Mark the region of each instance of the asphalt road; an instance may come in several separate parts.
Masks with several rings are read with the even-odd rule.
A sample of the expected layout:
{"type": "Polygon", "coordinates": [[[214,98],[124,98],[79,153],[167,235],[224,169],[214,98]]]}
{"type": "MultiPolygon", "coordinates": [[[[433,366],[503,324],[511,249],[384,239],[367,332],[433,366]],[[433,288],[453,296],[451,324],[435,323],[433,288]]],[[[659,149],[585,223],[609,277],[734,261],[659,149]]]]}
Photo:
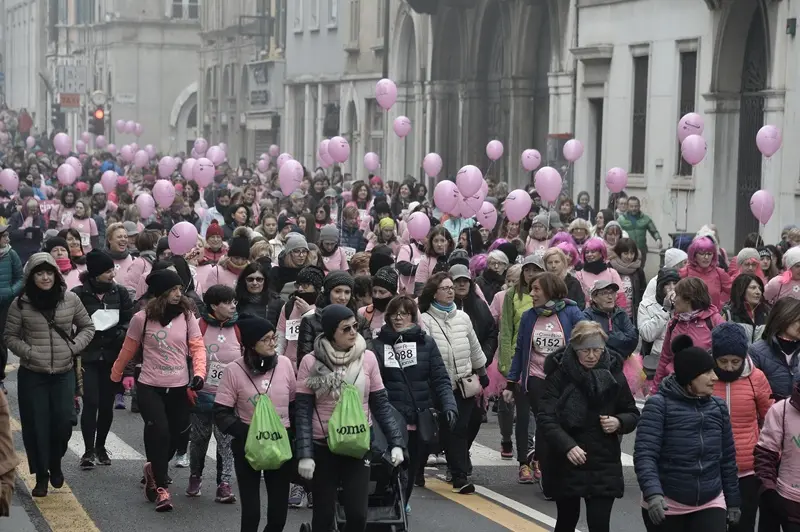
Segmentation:
{"type": "MultiPolygon", "coordinates": [[[[171,468],[174,511],[166,514],[156,513],[152,504],[145,501],[140,484],[144,459],[141,416],[126,411],[116,411],[108,446],[112,456],[112,466],[82,472],[77,466],[83,448],[79,427],[75,428],[68,452],[64,460],[65,488],[54,490],[45,499],[31,499],[24,488],[33,486],[24,461],[18,470],[21,478],[14,508],[18,522],[21,515],[29,520],[25,528],[13,527],[14,532],[27,531],[81,532],[139,530],[194,532],[200,530],[239,531],[240,505],[221,505],[212,501],[215,485],[215,449],[212,439],[205,468],[202,497],[190,499],[184,495],[189,475],[188,469],[171,468]]],[[[453,495],[443,480],[444,466],[427,468],[427,484],[425,489],[416,489],[411,501],[412,511],[409,524],[410,531],[463,532],[465,525],[482,532],[519,531],[537,532],[551,530],[555,523],[555,503],[544,500],[537,485],[518,485],[516,461],[501,461],[499,454],[499,432],[495,416],[490,414],[488,423],[484,424],[472,452],[474,482],[478,491],[476,495],[453,495]]],[[[630,464],[633,444],[633,434],[623,440],[626,486],[626,496],[615,504],[611,526],[617,532],[638,532],[643,529],[639,505],[640,493],[630,464]]],[[[9,362],[9,375],[6,381],[12,413],[12,427],[17,451],[24,454],[19,425],[16,379],[16,358],[12,356],[9,362]]],[[[311,510],[290,510],[286,531],[297,531],[302,522],[310,521],[311,510]]],[[[266,499],[262,489],[262,519],[265,513],[266,499]]],[[[11,530],[4,521],[0,519],[0,531],[11,530]]],[[[582,518],[578,529],[586,532],[586,523],[582,518]]]]}

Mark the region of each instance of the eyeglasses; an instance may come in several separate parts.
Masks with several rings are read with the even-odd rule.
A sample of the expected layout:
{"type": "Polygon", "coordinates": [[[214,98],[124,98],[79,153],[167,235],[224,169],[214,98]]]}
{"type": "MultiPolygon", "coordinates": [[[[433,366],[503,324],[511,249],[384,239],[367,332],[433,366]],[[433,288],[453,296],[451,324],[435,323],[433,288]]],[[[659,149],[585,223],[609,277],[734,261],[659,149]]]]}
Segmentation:
{"type": "Polygon", "coordinates": [[[401,320],[410,317],[410,314],[406,312],[401,311],[396,313],[390,317],[393,320],[401,320]]]}
{"type": "Polygon", "coordinates": [[[593,293],[595,294],[593,295],[598,296],[605,297],[612,296],[616,296],[616,291],[614,290],[600,290],[593,293]]]}
{"type": "Polygon", "coordinates": [[[248,283],[259,284],[264,282],[265,278],[263,277],[247,277],[246,280],[248,283]]]}
{"type": "Polygon", "coordinates": [[[439,287],[438,290],[444,292],[453,292],[455,288],[454,286],[445,286],[443,287],[439,287]]]}
{"type": "Polygon", "coordinates": [[[273,335],[267,337],[261,338],[261,342],[265,343],[269,343],[276,344],[278,340],[277,336],[273,335]]]}
{"type": "Polygon", "coordinates": [[[310,250],[302,248],[298,248],[291,251],[291,254],[295,255],[299,255],[308,254],[310,250]]]}
{"type": "Polygon", "coordinates": [[[353,325],[348,325],[341,328],[340,331],[343,333],[348,334],[351,332],[357,332],[357,325],[355,324],[351,324],[353,325]]]}
{"type": "Polygon", "coordinates": [[[696,256],[708,257],[710,257],[709,258],[713,256],[713,252],[709,251],[700,251],[702,252],[697,252],[696,256]]]}

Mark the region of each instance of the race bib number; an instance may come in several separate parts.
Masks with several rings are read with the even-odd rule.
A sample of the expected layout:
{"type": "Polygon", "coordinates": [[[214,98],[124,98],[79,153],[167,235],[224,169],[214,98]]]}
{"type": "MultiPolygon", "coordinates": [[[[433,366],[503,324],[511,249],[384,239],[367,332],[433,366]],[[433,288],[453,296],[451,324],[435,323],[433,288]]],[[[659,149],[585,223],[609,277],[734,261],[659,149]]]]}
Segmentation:
{"type": "Polygon", "coordinates": [[[633,287],[632,280],[631,276],[622,276],[622,287],[627,301],[632,301],[633,297],[633,287]]]}
{"type": "Polygon", "coordinates": [[[373,339],[377,338],[379,334],[381,329],[379,328],[377,329],[371,329],[373,339]]]}
{"type": "Polygon", "coordinates": [[[365,209],[360,209],[358,210],[359,214],[359,218],[362,220],[364,220],[368,218],[369,216],[368,211],[365,209]]]}
{"type": "Polygon", "coordinates": [[[73,216],[69,213],[65,213],[61,218],[61,223],[63,227],[69,227],[71,224],[73,220],[73,216]]]}
{"type": "Polygon", "coordinates": [[[219,386],[221,380],[223,376],[225,368],[228,364],[223,364],[217,361],[211,361],[208,369],[206,382],[212,386],[219,386]]]}
{"type": "Polygon", "coordinates": [[[342,247],[341,249],[345,256],[347,262],[349,263],[353,256],[355,255],[356,251],[354,248],[348,247],[342,247]]]}
{"type": "Polygon", "coordinates": [[[562,331],[554,330],[550,331],[546,330],[535,330],[534,333],[533,340],[534,346],[537,352],[543,354],[550,354],[556,351],[565,345],[565,338],[562,331]]]}
{"type": "Polygon", "coordinates": [[[384,363],[385,367],[398,368],[403,368],[417,365],[417,343],[406,342],[393,345],[384,345],[384,363]]]}
{"type": "Polygon", "coordinates": [[[90,244],[90,234],[81,232],[80,234],[81,242],[81,246],[84,247],[88,247],[90,244]]]}
{"type": "Polygon", "coordinates": [[[295,319],[293,320],[286,320],[286,339],[289,341],[297,341],[299,337],[299,332],[300,326],[302,319],[295,319]]]}

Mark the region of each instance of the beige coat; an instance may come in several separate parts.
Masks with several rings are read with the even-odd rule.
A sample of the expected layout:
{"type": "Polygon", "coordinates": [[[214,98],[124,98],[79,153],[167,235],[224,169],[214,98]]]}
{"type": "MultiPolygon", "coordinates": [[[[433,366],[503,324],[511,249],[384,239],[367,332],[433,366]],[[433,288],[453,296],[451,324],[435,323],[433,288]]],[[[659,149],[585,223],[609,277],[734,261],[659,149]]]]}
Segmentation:
{"type": "Polygon", "coordinates": [[[462,378],[468,377],[474,373],[483,373],[482,369],[486,364],[486,357],[475,332],[469,316],[461,310],[456,309],[446,313],[431,306],[421,317],[425,329],[434,339],[440,352],[451,381],[451,385],[455,388],[455,383],[462,378]]]}

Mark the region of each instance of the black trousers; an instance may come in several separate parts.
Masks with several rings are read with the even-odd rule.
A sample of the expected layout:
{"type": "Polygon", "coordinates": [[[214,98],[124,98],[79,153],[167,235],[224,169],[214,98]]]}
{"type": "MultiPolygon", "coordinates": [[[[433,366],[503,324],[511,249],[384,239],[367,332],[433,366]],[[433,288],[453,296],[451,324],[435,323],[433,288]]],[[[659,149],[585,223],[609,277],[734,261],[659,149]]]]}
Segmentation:
{"type": "Polygon", "coordinates": [[[739,523],[728,527],[728,532],[755,532],[755,526],[756,518],[758,511],[760,498],[759,494],[761,483],[759,478],[755,474],[739,478],[739,488],[742,500],[741,509],[742,514],[739,523]]]}
{"type": "Polygon", "coordinates": [[[463,398],[459,391],[455,389],[454,394],[458,410],[458,420],[452,432],[445,423],[440,432],[442,447],[445,451],[446,460],[454,481],[458,480],[466,481],[468,469],[469,427],[472,414],[477,407],[476,398],[463,398]]]}
{"type": "Polygon", "coordinates": [[[105,448],[106,439],[112,425],[113,419],[115,392],[115,387],[110,378],[112,365],[104,360],[83,363],[84,374],[83,379],[84,388],[83,401],[83,408],[80,420],[82,433],[86,450],[105,448]]]}
{"type": "Polygon", "coordinates": [[[58,374],[37,373],[21,366],[18,372],[18,395],[22,435],[30,470],[39,479],[47,479],[52,473],[61,474],[61,461],[67,450],[72,431],[72,419],[75,414],[74,408],[75,374],[73,370],[58,374]]]}
{"type": "Polygon", "coordinates": [[[401,471],[401,478],[404,484],[404,502],[408,503],[412,493],[416,476],[424,471],[428,455],[428,450],[426,445],[420,441],[417,430],[407,432],[409,436],[408,448],[409,460],[406,468],[401,471]]]}
{"type": "Polygon", "coordinates": [[[788,505],[796,506],[798,503],[790,502],[784,498],[780,498],[783,507],[776,509],[774,505],[762,500],[759,507],[758,532],[800,532],[800,523],[794,523],[790,522],[785,506],[788,505]]]}
{"type": "Polygon", "coordinates": [[[261,516],[260,484],[262,477],[266,488],[267,496],[267,522],[263,532],[283,532],[287,520],[288,510],[289,484],[297,464],[295,460],[289,460],[280,469],[273,471],[257,471],[252,468],[244,455],[244,441],[234,439],[231,444],[234,460],[234,466],[239,489],[239,498],[241,505],[241,532],[258,532],[261,516]]]}
{"type": "MultiPolygon", "coordinates": [[[[4,335],[0,334],[0,382],[4,381],[6,377],[5,371],[8,360],[8,349],[4,339],[4,335]]],[[[9,305],[6,305],[0,308],[0,331],[4,331],[9,309],[9,305]]]]}
{"type": "Polygon", "coordinates": [[[647,532],[726,532],[727,528],[727,513],[725,509],[719,508],[712,508],[683,515],[677,515],[667,516],[664,522],[659,525],[653,524],[650,520],[646,509],[642,509],[642,513],[647,532]]]}
{"type": "MultiPolygon", "coordinates": [[[[610,497],[594,497],[592,498],[585,498],[586,518],[589,532],[609,532],[610,528],[610,521],[614,498],[610,497]]],[[[557,510],[557,522],[553,532],[574,532],[577,526],[580,516],[580,508],[581,498],[575,497],[573,498],[560,498],[556,500],[557,510]]]]}
{"type": "Polygon", "coordinates": [[[144,439],[147,461],[151,463],[158,488],[167,488],[168,464],[174,450],[173,443],[179,441],[181,432],[187,430],[189,425],[189,406],[186,393],[186,387],[168,388],[155,387],[140,383],[138,387],[138,399],[140,412],[145,424],[144,429],[144,439]],[[164,444],[170,442],[169,446],[164,444]]]}
{"type": "Polygon", "coordinates": [[[315,473],[312,482],[313,503],[312,532],[329,532],[334,529],[337,488],[342,487],[342,501],[346,518],[346,526],[339,532],[364,532],[366,528],[370,480],[370,464],[364,460],[331,454],[327,446],[314,444],[315,473]]]}

